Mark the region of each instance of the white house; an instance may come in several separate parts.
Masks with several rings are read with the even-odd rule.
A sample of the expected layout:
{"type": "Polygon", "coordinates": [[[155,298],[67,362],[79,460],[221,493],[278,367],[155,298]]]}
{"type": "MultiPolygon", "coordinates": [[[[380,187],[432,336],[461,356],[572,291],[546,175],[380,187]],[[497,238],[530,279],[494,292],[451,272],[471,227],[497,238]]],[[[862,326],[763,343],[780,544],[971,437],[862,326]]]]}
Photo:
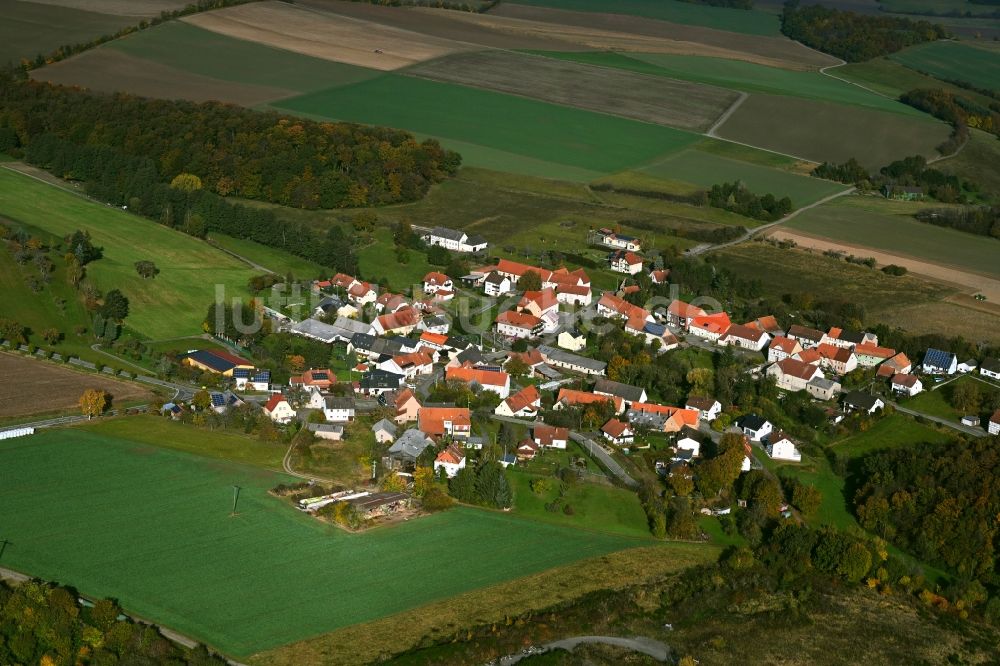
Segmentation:
{"type": "Polygon", "coordinates": [[[608,260],[612,271],[631,275],[635,275],[641,272],[643,268],[643,258],[634,252],[623,250],[618,250],[608,255],[608,260]]]}
{"type": "Polygon", "coordinates": [[[451,367],[446,369],[445,377],[446,381],[459,381],[480,386],[484,390],[488,390],[498,394],[502,400],[509,396],[510,386],[510,379],[507,373],[468,367],[451,367]]]}
{"type": "Polygon", "coordinates": [[[557,340],[557,345],[562,348],[571,351],[576,352],[580,351],[586,347],[586,335],[574,329],[575,330],[565,330],[559,333],[557,340]]]}
{"type": "Polygon", "coordinates": [[[689,397],[685,405],[686,409],[698,410],[701,419],[710,422],[715,420],[721,414],[722,406],[720,402],[710,397],[689,397]]]}
{"type": "Polygon", "coordinates": [[[429,245],[437,245],[452,251],[467,253],[480,252],[486,250],[488,243],[484,237],[476,235],[471,236],[462,231],[441,227],[435,227],[423,236],[423,240],[429,245]]]}
{"type": "Polygon", "coordinates": [[[458,472],[466,466],[466,459],[465,452],[457,445],[453,443],[438,454],[434,462],[434,470],[436,474],[440,469],[444,469],[447,476],[450,478],[454,477],[458,472]]]}
{"type": "Polygon", "coordinates": [[[884,401],[880,398],[860,391],[853,391],[844,397],[843,402],[845,410],[850,411],[862,411],[869,414],[873,414],[878,410],[884,409],[885,405],[884,401]]]}
{"type": "Polygon", "coordinates": [[[691,335],[712,341],[719,341],[722,336],[731,326],[731,322],[727,313],[722,312],[695,317],[689,321],[688,330],[691,335]]]}
{"type": "Polygon", "coordinates": [[[772,432],[773,426],[770,422],[762,417],[751,414],[739,418],[735,423],[742,433],[754,441],[761,441],[765,438],[772,432]]]}
{"type": "Polygon", "coordinates": [[[770,341],[768,352],[768,362],[777,362],[793,356],[803,351],[801,344],[796,340],[781,336],[776,336],[770,341]]]}
{"type": "Polygon", "coordinates": [[[499,314],[496,319],[496,331],[504,337],[518,339],[535,337],[542,334],[546,323],[540,318],[528,313],[513,311],[506,311],[499,314]]]}
{"type": "Polygon", "coordinates": [[[547,425],[536,425],[533,429],[533,441],[540,447],[546,447],[560,449],[566,449],[569,437],[569,433],[568,428],[555,427],[547,425]]]}
{"type": "Polygon", "coordinates": [[[641,240],[637,238],[617,233],[610,229],[603,228],[595,232],[594,236],[597,243],[602,244],[608,247],[636,252],[641,251],[641,240]]]}
{"type": "Polygon", "coordinates": [[[991,435],[1000,435],[1000,409],[992,414],[988,423],[988,433],[991,435]]]}
{"type": "Polygon", "coordinates": [[[540,408],[541,400],[540,394],[534,385],[528,385],[513,395],[502,401],[495,409],[495,414],[503,416],[530,418],[536,416],[540,408]]]}
{"type": "Polygon", "coordinates": [[[911,396],[916,395],[923,391],[922,383],[919,378],[911,374],[896,374],[891,381],[891,388],[894,392],[911,396]]]}
{"type": "Polygon", "coordinates": [[[355,404],[353,398],[348,397],[326,396],[324,400],[323,412],[327,422],[333,423],[342,422],[350,422],[354,420],[355,416],[355,404]]]}
{"type": "Polygon", "coordinates": [[[423,291],[426,293],[438,293],[442,291],[450,292],[454,292],[454,283],[448,276],[440,272],[432,271],[425,275],[423,279],[423,291]]]}
{"type": "Polygon", "coordinates": [[[700,443],[699,441],[689,437],[685,437],[676,442],[676,449],[690,451],[692,457],[698,457],[700,454],[700,443]]]}
{"type": "Polygon", "coordinates": [[[281,393],[272,395],[264,406],[263,411],[273,421],[284,424],[288,423],[296,416],[296,412],[281,393]]]}
{"type": "Polygon", "coordinates": [[[980,375],[996,379],[1000,379],[1000,359],[994,358],[987,358],[981,365],[979,370],[980,375]]]}
{"type": "Polygon", "coordinates": [[[511,278],[496,271],[493,271],[487,275],[483,282],[484,291],[487,295],[497,297],[509,293],[513,290],[514,283],[511,278]]]}
{"type": "Polygon", "coordinates": [[[731,324],[724,334],[719,338],[718,343],[723,346],[733,345],[751,351],[761,351],[768,343],[771,337],[766,332],[743,325],[731,324]]]}
{"type": "Polygon", "coordinates": [[[629,423],[621,421],[615,418],[611,418],[602,428],[603,436],[617,446],[622,446],[633,443],[635,434],[629,423]]]}
{"type": "Polygon", "coordinates": [[[801,454],[791,439],[781,431],[768,438],[768,442],[765,450],[771,459],[801,462],[801,454]]]}
{"type": "Polygon", "coordinates": [[[376,423],[371,428],[375,436],[376,441],[380,443],[386,443],[394,441],[396,437],[398,429],[395,423],[387,419],[382,419],[376,423]]]}
{"type": "Polygon", "coordinates": [[[965,373],[973,372],[976,368],[978,364],[974,359],[969,359],[962,362],[957,363],[957,371],[964,374],[965,373]]]}
{"type": "Polygon", "coordinates": [[[809,364],[793,358],[786,358],[770,365],[766,371],[766,375],[775,379],[777,387],[783,390],[796,392],[806,389],[809,382],[816,378],[822,378],[824,373],[815,365],[809,364]]]}
{"type": "Polygon", "coordinates": [[[957,357],[952,353],[931,348],[926,353],[923,362],[923,371],[928,374],[943,374],[950,375],[956,373],[958,364],[957,357]]]}

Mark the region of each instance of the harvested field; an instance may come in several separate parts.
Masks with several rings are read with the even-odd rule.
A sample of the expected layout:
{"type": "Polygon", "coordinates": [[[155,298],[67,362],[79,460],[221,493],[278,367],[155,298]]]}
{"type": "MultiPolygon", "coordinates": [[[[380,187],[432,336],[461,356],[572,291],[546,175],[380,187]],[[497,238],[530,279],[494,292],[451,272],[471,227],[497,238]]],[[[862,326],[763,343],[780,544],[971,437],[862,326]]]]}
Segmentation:
{"type": "Polygon", "coordinates": [[[181,21],[172,21],[116,40],[106,46],[133,56],[195,74],[234,83],[304,92],[358,82],[381,75],[379,71],[304,55],[222,35],[181,21]]]}
{"type": "Polygon", "coordinates": [[[30,0],[34,3],[57,6],[65,8],[125,16],[148,18],[158,16],[161,12],[181,9],[190,4],[189,0],[30,0]]]}
{"type": "Polygon", "coordinates": [[[498,51],[455,54],[410,68],[406,73],[425,78],[496,90],[565,105],[686,129],[704,131],[739,97],[737,93],[724,89],[636,73],[529,55],[498,51]]]}
{"type": "Polygon", "coordinates": [[[67,8],[17,0],[0,0],[0,65],[35,58],[38,54],[46,55],[64,45],[88,41],[105,34],[110,34],[137,21],[133,18],[67,8]]]}
{"type": "Polygon", "coordinates": [[[57,84],[78,86],[102,92],[126,92],[140,96],[199,101],[217,100],[247,106],[251,106],[295,95],[297,91],[273,87],[225,81],[193,73],[131,55],[117,49],[106,46],[86,51],[68,59],[31,72],[32,78],[57,84]]]}
{"type": "Polygon", "coordinates": [[[876,169],[898,159],[918,154],[930,157],[936,155],[935,147],[947,139],[951,128],[943,123],[920,117],[908,117],[898,114],[827,102],[775,95],[752,94],[716,132],[718,136],[813,161],[844,162],[853,157],[868,169],[876,169]]]}
{"type": "Polygon", "coordinates": [[[777,227],[769,236],[779,239],[794,240],[801,248],[810,248],[821,252],[829,250],[840,251],[862,257],[873,257],[880,266],[892,264],[906,267],[910,273],[949,285],[970,294],[981,293],[991,302],[1000,302],[1000,280],[988,278],[978,274],[903,255],[874,250],[869,247],[842,242],[816,236],[799,231],[777,227]]]}
{"type": "Polygon", "coordinates": [[[393,70],[471,47],[450,40],[433,37],[410,31],[324,12],[318,12],[279,2],[269,1],[237,6],[185,17],[184,21],[206,29],[232,37],[311,56],[381,70],[393,70]]]}
{"type": "MultiPolygon", "coordinates": [[[[621,50],[687,54],[694,55],[713,55],[791,69],[814,69],[838,63],[837,59],[806,47],[782,36],[765,36],[739,33],[728,30],[656,20],[621,14],[609,14],[526,6],[504,2],[492,10],[485,18],[517,20],[536,25],[539,32],[544,32],[543,25],[548,24],[551,32],[559,31],[569,39],[576,33],[584,34],[596,30],[609,33],[631,35],[635,41],[635,46],[621,50]],[[642,41],[659,40],[665,45],[672,43],[672,50],[639,48],[642,41]]],[[[704,6],[691,4],[699,11],[709,9],[704,6]]]]}
{"type": "MultiPolygon", "coordinates": [[[[896,325],[914,334],[939,334],[946,331],[948,336],[961,336],[972,342],[986,342],[993,345],[1000,344],[1000,307],[994,312],[974,307],[958,297],[953,297],[944,301],[903,307],[888,311],[889,319],[896,325]]],[[[972,301],[975,305],[980,302],[972,301]]]]}
{"type": "Polygon", "coordinates": [[[22,357],[7,353],[0,353],[0,377],[18,380],[0,382],[0,418],[16,417],[78,409],[78,402],[82,393],[89,388],[103,390],[112,395],[115,404],[136,400],[146,400],[153,394],[135,383],[116,380],[108,377],[77,371],[40,360],[22,357]]]}

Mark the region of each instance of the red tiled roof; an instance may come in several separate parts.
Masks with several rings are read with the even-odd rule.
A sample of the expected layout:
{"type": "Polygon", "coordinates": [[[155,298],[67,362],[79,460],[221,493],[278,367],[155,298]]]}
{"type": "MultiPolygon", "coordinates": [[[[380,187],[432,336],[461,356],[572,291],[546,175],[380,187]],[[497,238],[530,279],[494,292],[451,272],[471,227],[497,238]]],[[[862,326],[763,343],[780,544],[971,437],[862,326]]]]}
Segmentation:
{"type": "Polygon", "coordinates": [[[784,375],[789,375],[807,381],[813,378],[818,370],[817,366],[792,358],[788,358],[778,361],[777,365],[781,370],[784,375]]]}
{"type": "Polygon", "coordinates": [[[824,358],[832,360],[837,362],[844,363],[848,362],[852,354],[851,350],[846,348],[840,347],[827,343],[822,343],[816,348],[818,353],[824,358]]]}
{"type": "Polygon", "coordinates": [[[708,331],[708,332],[721,334],[727,330],[731,325],[728,314],[724,312],[720,312],[710,315],[698,316],[691,320],[690,327],[708,331]]]}
{"type": "Polygon", "coordinates": [[[547,288],[539,291],[525,291],[517,306],[521,310],[533,303],[537,305],[542,312],[552,308],[558,307],[558,303],[555,290],[551,288],[547,288]]]}
{"type": "Polygon", "coordinates": [[[767,316],[759,317],[753,321],[746,324],[746,326],[774,334],[781,331],[780,326],[774,316],[769,315],[767,316]]]}
{"type": "Polygon", "coordinates": [[[641,307],[632,304],[612,293],[607,292],[598,300],[598,305],[612,310],[623,316],[627,319],[639,318],[646,319],[649,317],[649,312],[641,307]]]}
{"type": "Polygon", "coordinates": [[[653,282],[659,284],[665,282],[668,278],[670,274],[670,269],[662,269],[660,270],[652,270],[650,273],[650,277],[653,282]]]}
{"type": "Polygon", "coordinates": [[[907,388],[913,388],[919,380],[915,375],[909,374],[897,374],[892,377],[891,384],[904,386],[907,388]]]}
{"type": "Polygon", "coordinates": [[[533,430],[533,437],[541,446],[551,446],[554,441],[568,441],[569,435],[569,428],[554,427],[547,425],[536,425],[533,430]]]}
{"type": "MultiPolygon", "coordinates": [[[[399,393],[396,397],[395,401],[395,405],[397,409],[402,407],[404,405],[411,399],[416,399],[415,393],[411,389],[407,388],[399,393]]],[[[419,406],[419,399],[418,401],[417,401],[419,406]]]]}
{"type": "Polygon", "coordinates": [[[854,352],[858,355],[862,355],[885,358],[887,359],[896,355],[896,351],[894,349],[881,347],[873,344],[864,343],[855,346],[854,352]]]}
{"type": "Polygon", "coordinates": [[[819,363],[823,357],[815,348],[809,348],[797,353],[796,356],[799,360],[805,363],[812,364],[819,363]]]}
{"type": "Polygon", "coordinates": [[[420,316],[418,311],[411,307],[407,307],[392,313],[379,316],[377,320],[384,331],[388,331],[413,326],[418,322],[420,316]]]}
{"type": "Polygon", "coordinates": [[[728,327],[723,337],[728,337],[732,336],[756,342],[762,338],[765,334],[763,331],[743,325],[733,324],[728,327]]]}
{"type": "Polygon", "coordinates": [[[651,403],[633,402],[630,408],[638,412],[647,413],[663,414],[674,421],[679,426],[686,425],[697,428],[700,417],[700,411],[672,406],[667,406],[651,403]]]}
{"type": "Polygon", "coordinates": [[[687,319],[706,315],[705,311],[697,306],[693,306],[683,301],[677,300],[673,300],[668,307],[668,313],[677,317],[687,319]]]}
{"type": "Polygon", "coordinates": [[[464,451],[457,445],[453,443],[451,444],[437,455],[436,460],[438,462],[454,464],[460,464],[465,457],[464,451]]]}
{"type": "Polygon", "coordinates": [[[443,346],[447,343],[448,337],[447,335],[434,333],[426,331],[420,336],[420,341],[433,345],[443,346]]]}
{"type": "Polygon", "coordinates": [[[519,328],[530,330],[541,324],[542,320],[531,314],[514,311],[506,311],[499,314],[496,319],[496,322],[505,324],[519,328]]]}
{"type": "Polygon", "coordinates": [[[442,273],[436,271],[432,271],[425,275],[423,281],[426,283],[437,286],[443,285],[451,279],[448,276],[442,273]]]}
{"type": "Polygon", "coordinates": [[[793,340],[789,338],[781,336],[776,336],[771,341],[768,348],[777,348],[787,354],[791,354],[795,352],[796,347],[800,346],[797,340],[793,340]]]}
{"type": "Polygon", "coordinates": [[[616,410],[620,410],[622,403],[622,399],[617,396],[612,396],[600,395],[589,392],[581,391],[572,389],[560,388],[556,402],[564,402],[569,405],[583,405],[601,402],[613,402],[616,410]]]}
{"type": "Polygon", "coordinates": [[[485,386],[504,386],[508,385],[509,377],[505,372],[498,372],[466,367],[453,367],[446,370],[446,380],[449,381],[455,380],[470,383],[475,383],[485,386]]]}
{"type": "Polygon", "coordinates": [[[470,409],[466,408],[438,407],[428,408],[420,408],[418,416],[419,429],[430,436],[440,436],[446,434],[444,423],[449,420],[454,428],[458,426],[464,426],[463,430],[468,430],[471,425],[470,409]]]}
{"type": "Polygon", "coordinates": [[[281,394],[273,394],[269,399],[263,408],[268,412],[273,412],[277,405],[281,403],[286,401],[286,397],[281,394]]]}
{"type": "Polygon", "coordinates": [[[222,350],[218,350],[208,349],[210,350],[205,350],[205,352],[230,363],[237,366],[253,366],[253,364],[248,360],[222,350]]]}
{"type": "Polygon", "coordinates": [[[618,438],[625,434],[627,430],[631,430],[629,424],[616,419],[611,419],[602,427],[602,431],[614,438],[618,438]]]}
{"type": "Polygon", "coordinates": [[[512,412],[516,413],[540,400],[540,396],[535,386],[529,385],[507,399],[506,403],[508,407],[512,412]]]}

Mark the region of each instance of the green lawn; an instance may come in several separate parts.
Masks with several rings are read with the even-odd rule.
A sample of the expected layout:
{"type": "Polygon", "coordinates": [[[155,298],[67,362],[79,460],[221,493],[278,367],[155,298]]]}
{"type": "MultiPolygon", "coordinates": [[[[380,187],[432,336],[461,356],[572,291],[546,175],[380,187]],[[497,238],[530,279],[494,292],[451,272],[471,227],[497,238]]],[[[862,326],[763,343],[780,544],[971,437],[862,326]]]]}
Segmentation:
{"type": "Polygon", "coordinates": [[[746,34],[778,36],[780,32],[777,16],[760,11],[735,9],[682,2],[675,0],[616,0],[610,3],[605,0],[518,0],[518,4],[547,7],[563,10],[624,14],[688,25],[693,25],[746,34]]]}
{"type": "Polygon", "coordinates": [[[844,479],[836,475],[825,458],[803,458],[803,464],[783,463],[770,460],[765,454],[757,457],[764,458],[779,476],[789,476],[818,489],[822,496],[822,503],[813,520],[819,524],[831,525],[843,530],[849,530],[857,527],[857,523],[848,506],[848,502],[844,495],[844,479]]]}
{"type": "Polygon", "coordinates": [[[18,63],[23,59],[34,59],[38,54],[47,55],[63,45],[85,42],[103,35],[111,34],[126,26],[138,23],[139,19],[81,10],[70,7],[15,0],[0,0],[0,15],[3,19],[0,23],[0,64],[18,63]]]}
{"type": "Polygon", "coordinates": [[[224,249],[234,253],[283,276],[290,272],[298,279],[312,279],[324,272],[329,274],[330,270],[324,268],[318,264],[280,249],[273,248],[248,240],[240,239],[215,232],[211,232],[208,237],[211,242],[224,249]]]}
{"type": "Polygon", "coordinates": [[[262,650],[373,619],[464,592],[645,542],[560,527],[496,512],[460,509],[353,536],[301,514],[284,502],[267,494],[267,489],[289,478],[261,469],[80,430],[57,430],[36,434],[29,441],[0,441],[0,463],[5,479],[0,491],[6,548],[3,565],[76,587],[87,595],[116,597],[126,609],[241,658],[262,650]],[[238,517],[230,516],[234,483],[241,487],[238,517]]]}
{"type": "Polygon", "coordinates": [[[387,226],[380,226],[375,233],[375,242],[362,248],[358,252],[359,272],[364,279],[378,283],[383,277],[387,280],[391,288],[398,293],[412,294],[414,285],[422,287],[423,277],[432,270],[443,270],[441,266],[431,266],[427,261],[426,253],[416,250],[408,250],[408,263],[402,264],[397,259],[392,237],[392,230],[387,226]]]}
{"type": "Polygon", "coordinates": [[[920,72],[926,73],[944,80],[967,82],[978,88],[1000,90],[1000,53],[952,41],[936,41],[913,46],[889,56],[894,60],[920,72]]]}
{"type": "Polygon", "coordinates": [[[551,512],[546,510],[545,504],[552,502],[558,494],[558,480],[553,477],[545,477],[511,469],[506,473],[514,492],[514,514],[545,522],[578,527],[590,530],[640,537],[649,537],[649,530],[646,516],[635,492],[613,486],[594,483],[578,483],[569,488],[564,495],[565,503],[572,507],[573,515],[567,515],[562,510],[551,512]],[[553,488],[540,495],[532,491],[530,484],[532,479],[549,478],[553,488]]]}
{"type": "Polygon", "coordinates": [[[247,295],[247,281],[255,273],[241,262],[197,239],[166,227],[110,207],[101,205],[13,171],[0,168],[0,215],[61,237],[80,229],[89,231],[96,245],[103,247],[103,258],[86,266],[87,276],[102,290],[120,289],[130,300],[130,312],[125,325],[150,338],[165,338],[198,333],[208,306],[215,296],[217,284],[223,286],[227,297],[247,295]],[[154,279],[144,280],[137,276],[134,266],[135,261],[148,259],[155,262],[161,272],[154,279]]]}
{"type": "MultiPolygon", "coordinates": [[[[688,149],[669,156],[663,160],[645,167],[641,171],[647,174],[685,181],[707,188],[723,182],[743,181],[752,192],[762,195],[769,192],[778,198],[789,196],[796,208],[812,203],[846,188],[843,184],[738,161],[693,149],[688,149]]],[[[748,226],[754,222],[747,219],[748,226]]]]}
{"type": "MultiPolygon", "coordinates": [[[[474,88],[391,74],[354,85],[317,92],[274,103],[277,108],[310,116],[388,126],[472,144],[538,160],[601,173],[618,171],[679,149],[697,140],[698,135],[665,127],[474,88]]],[[[505,164],[494,167],[503,171],[505,164]]]]}
{"type": "Polygon", "coordinates": [[[940,80],[913,70],[898,62],[885,57],[873,59],[862,63],[851,63],[831,70],[829,74],[854,82],[891,97],[895,98],[907,91],[920,88],[940,88],[971,98],[982,104],[989,105],[990,98],[960,87],[946,83],[940,80]]]}
{"type": "Polygon", "coordinates": [[[1000,163],[1000,140],[995,136],[980,130],[970,130],[970,139],[960,153],[936,163],[934,167],[946,173],[957,175],[964,180],[975,183],[984,199],[996,201],[1000,201],[1000,170],[993,166],[1000,163]]]}
{"type": "Polygon", "coordinates": [[[212,32],[181,21],[170,21],[153,28],[136,33],[110,43],[108,47],[145,59],[197,74],[232,82],[273,87],[301,93],[343,85],[348,85],[379,76],[380,72],[362,67],[316,58],[239,39],[212,32]]]}
{"type": "MultiPolygon", "coordinates": [[[[807,211],[787,223],[791,228],[841,241],[957,267],[993,276],[1000,276],[1000,240],[968,233],[917,221],[911,216],[920,210],[936,205],[928,202],[899,202],[873,197],[850,196],[842,198],[807,211]]],[[[858,250],[856,254],[863,255],[864,250],[858,250]]]]}
{"type": "Polygon", "coordinates": [[[209,457],[281,471],[286,445],[279,443],[268,443],[233,432],[209,430],[177,422],[165,417],[145,415],[99,421],[84,425],[80,429],[98,435],[187,452],[209,457]]]}
{"type": "Polygon", "coordinates": [[[898,413],[879,419],[869,430],[852,435],[833,444],[833,450],[837,453],[857,457],[876,450],[914,445],[922,442],[943,443],[952,439],[952,435],[928,425],[921,424],[911,417],[898,413]]]}
{"type": "Polygon", "coordinates": [[[581,52],[537,52],[548,57],[609,67],[712,85],[745,92],[778,94],[866,107],[914,116],[919,115],[918,111],[901,103],[813,71],[794,71],[745,61],[703,56],[653,53],[581,52]]]}
{"type": "MultiPolygon", "coordinates": [[[[932,382],[928,381],[923,392],[912,398],[905,399],[900,402],[902,406],[958,423],[963,416],[970,414],[954,407],[952,403],[952,395],[957,387],[964,384],[974,386],[984,399],[981,403],[990,404],[989,398],[1000,392],[1000,390],[974,378],[965,376],[942,384],[935,390],[929,390],[936,385],[932,382]]],[[[980,411],[985,411],[981,408],[970,412],[974,415],[980,415],[980,411]]]]}
{"type": "Polygon", "coordinates": [[[727,534],[723,529],[718,518],[713,516],[701,516],[698,521],[699,527],[711,537],[712,542],[725,547],[732,546],[743,546],[747,543],[745,538],[737,532],[733,534],[727,534]]]}

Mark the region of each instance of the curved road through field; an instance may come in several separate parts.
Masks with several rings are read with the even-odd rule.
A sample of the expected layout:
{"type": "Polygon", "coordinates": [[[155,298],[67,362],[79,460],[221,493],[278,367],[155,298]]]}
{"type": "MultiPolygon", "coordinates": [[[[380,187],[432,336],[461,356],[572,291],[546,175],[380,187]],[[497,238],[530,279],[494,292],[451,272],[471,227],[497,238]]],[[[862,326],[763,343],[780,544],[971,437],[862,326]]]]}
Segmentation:
{"type": "Polygon", "coordinates": [[[530,648],[519,654],[502,657],[495,662],[499,666],[508,666],[528,657],[544,653],[554,649],[564,649],[572,652],[577,646],[583,644],[594,643],[610,645],[624,648],[645,654],[658,661],[665,662],[670,659],[671,652],[669,646],[652,638],[644,637],[627,638],[608,636],[578,636],[547,643],[541,646],[530,648]]]}

